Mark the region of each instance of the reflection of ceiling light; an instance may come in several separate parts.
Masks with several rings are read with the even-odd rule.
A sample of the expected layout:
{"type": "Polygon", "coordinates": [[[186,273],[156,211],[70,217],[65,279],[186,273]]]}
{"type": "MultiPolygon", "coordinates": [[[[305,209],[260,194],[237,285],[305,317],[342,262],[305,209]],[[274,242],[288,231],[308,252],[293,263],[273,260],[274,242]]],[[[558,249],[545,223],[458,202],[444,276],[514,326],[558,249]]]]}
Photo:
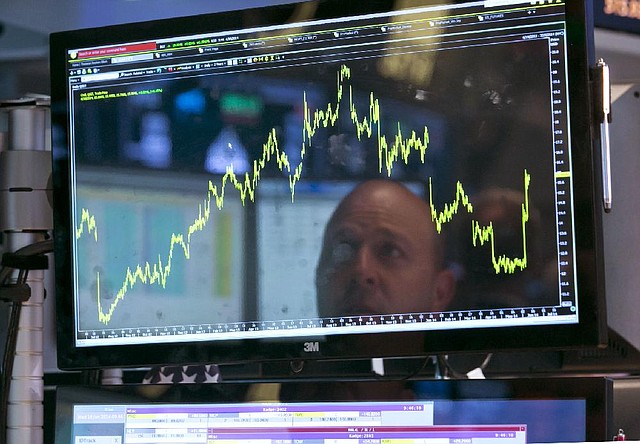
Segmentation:
{"type": "Polygon", "coordinates": [[[212,173],[224,174],[231,168],[234,173],[239,174],[247,172],[250,168],[247,152],[234,128],[232,127],[225,127],[208,148],[204,166],[206,170],[212,173]]]}
{"type": "Polygon", "coordinates": [[[420,89],[418,89],[416,90],[415,99],[419,101],[423,101],[427,99],[427,95],[428,95],[427,91],[420,89]]]}

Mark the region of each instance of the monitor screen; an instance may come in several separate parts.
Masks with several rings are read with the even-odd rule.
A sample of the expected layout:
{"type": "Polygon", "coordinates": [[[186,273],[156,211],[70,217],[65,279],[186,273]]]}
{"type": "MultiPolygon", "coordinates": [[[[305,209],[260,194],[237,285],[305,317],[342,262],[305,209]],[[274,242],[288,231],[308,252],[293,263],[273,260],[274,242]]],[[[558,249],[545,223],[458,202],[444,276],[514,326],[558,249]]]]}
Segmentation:
{"type": "Polygon", "coordinates": [[[387,442],[398,440],[409,443],[434,442],[471,442],[483,438],[506,444],[526,444],[526,425],[493,425],[439,426],[433,425],[433,404],[427,402],[381,403],[347,403],[274,403],[217,405],[213,404],[119,404],[96,404],[73,406],[73,439],[67,442],[95,442],[82,440],[99,439],[103,441],[119,438],[124,443],[152,443],[166,440],[211,443],[243,442],[247,443],[318,442],[387,442]]]}
{"type": "Polygon", "coordinates": [[[548,378],[512,380],[440,380],[404,382],[376,381],[341,383],[290,382],[261,384],[231,383],[197,385],[189,384],[175,385],[161,395],[154,393],[154,387],[135,385],[100,387],[62,386],[57,388],[55,407],[47,416],[54,418],[56,442],[107,442],[138,443],[167,441],[194,442],[256,442],[267,443],[290,442],[308,443],[363,442],[400,442],[413,443],[436,442],[469,442],[526,443],[600,441],[606,439],[608,381],[602,378],[548,378]]]}
{"type": "Polygon", "coordinates": [[[397,2],[377,1],[355,5],[321,1],[57,33],[51,35],[52,121],[59,367],[67,368],[261,360],[423,356],[440,352],[593,345],[600,342],[602,279],[599,249],[598,193],[590,134],[588,14],[583,2],[482,1],[401,6],[397,2]]]}

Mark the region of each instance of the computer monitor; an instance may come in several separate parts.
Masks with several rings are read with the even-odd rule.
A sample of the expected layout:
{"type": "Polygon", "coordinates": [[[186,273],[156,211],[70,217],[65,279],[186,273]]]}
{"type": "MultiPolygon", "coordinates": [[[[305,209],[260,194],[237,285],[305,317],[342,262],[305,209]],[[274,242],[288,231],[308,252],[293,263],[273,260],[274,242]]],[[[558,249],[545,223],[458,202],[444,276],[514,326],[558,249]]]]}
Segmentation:
{"type": "Polygon", "coordinates": [[[592,346],[603,342],[598,168],[591,138],[589,2],[488,1],[430,2],[404,7],[397,2],[313,2],[56,33],[51,35],[52,119],[58,345],[58,363],[62,369],[158,365],[177,363],[236,363],[252,361],[424,356],[444,352],[592,346]]]}
{"type": "Polygon", "coordinates": [[[141,385],[98,387],[60,386],[47,417],[54,419],[56,442],[78,442],[82,439],[115,442],[155,442],[166,440],[197,442],[240,441],[280,442],[298,440],[302,442],[338,442],[331,439],[382,442],[395,439],[404,442],[475,442],[481,440],[506,443],[581,442],[607,440],[607,428],[611,421],[607,420],[611,381],[601,378],[524,379],[507,380],[440,380],[404,382],[400,389],[397,382],[370,381],[346,383],[286,382],[278,384],[227,383],[198,385],[188,384],[175,385],[160,397],[149,396],[153,391],[141,385]]]}

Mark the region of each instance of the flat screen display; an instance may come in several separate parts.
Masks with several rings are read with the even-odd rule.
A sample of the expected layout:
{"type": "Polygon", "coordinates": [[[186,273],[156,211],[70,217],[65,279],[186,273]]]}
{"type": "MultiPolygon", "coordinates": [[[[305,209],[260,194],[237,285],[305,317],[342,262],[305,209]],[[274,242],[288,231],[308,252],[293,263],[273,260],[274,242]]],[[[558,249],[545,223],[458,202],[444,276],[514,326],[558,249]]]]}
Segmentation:
{"type": "Polygon", "coordinates": [[[411,4],[373,2],[347,6],[331,0],[52,34],[51,56],[59,365],[63,368],[307,358],[421,356],[438,352],[594,345],[600,341],[601,266],[596,260],[599,242],[598,199],[590,131],[588,27],[586,7],[583,3],[498,1],[411,4]]]}
{"type": "Polygon", "coordinates": [[[600,441],[607,438],[607,396],[611,384],[603,378],[525,379],[515,380],[476,380],[329,382],[292,382],[259,384],[229,383],[196,385],[182,384],[170,386],[160,396],[157,387],[134,385],[102,387],[59,386],[48,417],[54,419],[56,442],[78,442],[82,440],[141,443],[162,441],[201,442],[256,442],[273,443],[294,441],[302,443],[369,442],[466,442],[527,443],[600,441]]]}

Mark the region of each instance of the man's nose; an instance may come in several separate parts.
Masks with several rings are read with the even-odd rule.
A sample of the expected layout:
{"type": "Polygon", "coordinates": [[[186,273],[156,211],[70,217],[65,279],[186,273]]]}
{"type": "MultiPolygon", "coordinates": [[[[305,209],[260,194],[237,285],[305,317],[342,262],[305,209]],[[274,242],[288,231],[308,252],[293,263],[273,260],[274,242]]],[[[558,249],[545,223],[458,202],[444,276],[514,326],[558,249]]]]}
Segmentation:
{"type": "Polygon", "coordinates": [[[378,278],[378,265],[374,251],[365,245],[358,249],[354,259],[354,264],[353,264],[356,277],[361,284],[366,285],[372,285],[376,283],[378,278]]]}

